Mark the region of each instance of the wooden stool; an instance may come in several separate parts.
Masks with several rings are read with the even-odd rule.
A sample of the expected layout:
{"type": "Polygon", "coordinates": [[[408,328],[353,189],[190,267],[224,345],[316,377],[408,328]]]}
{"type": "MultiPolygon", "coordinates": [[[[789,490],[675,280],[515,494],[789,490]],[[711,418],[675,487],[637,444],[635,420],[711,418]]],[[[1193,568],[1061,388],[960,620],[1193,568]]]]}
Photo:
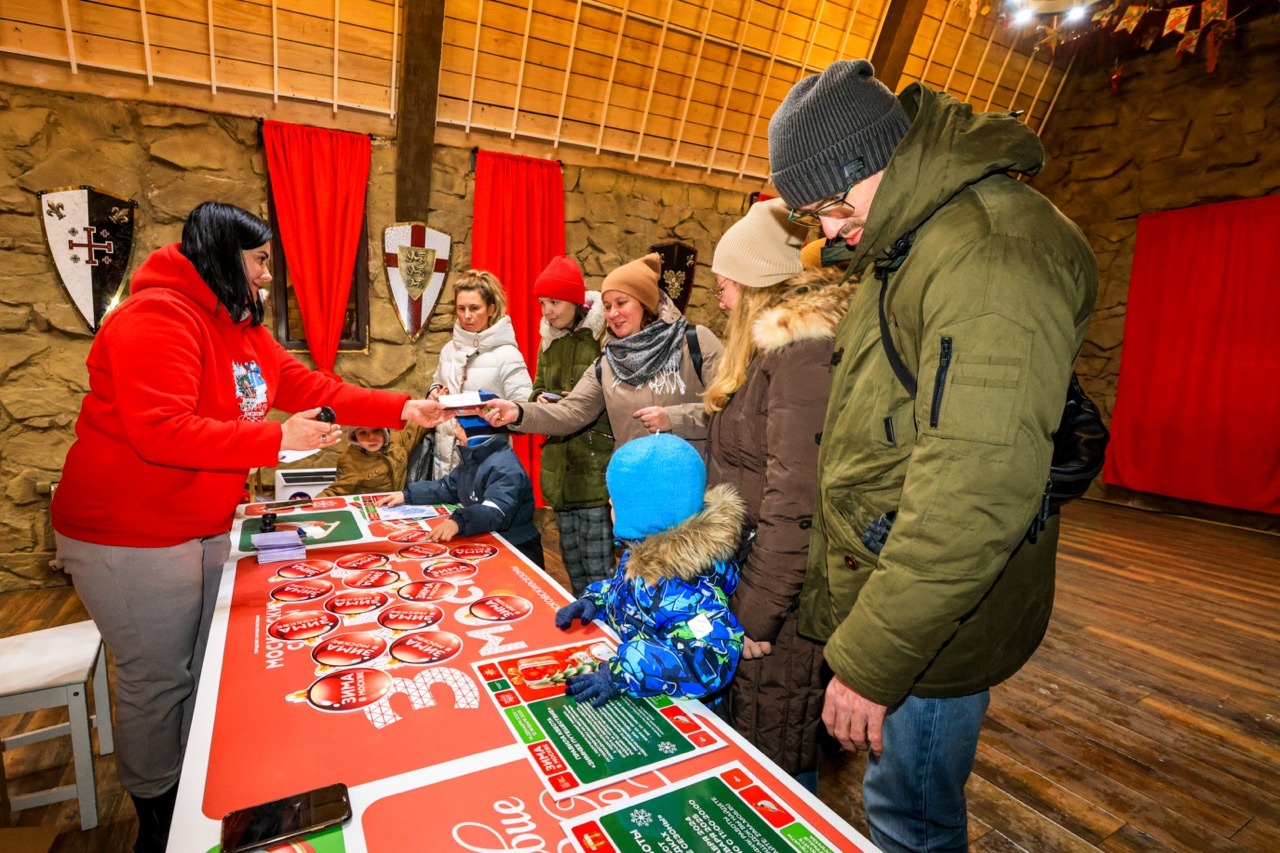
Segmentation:
{"type": "Polygon", "coordinates": [[[98,726],[100,754],[110,754],[114,749],[111,721],[105,648],[95,623],[84,621],[0,639],[0,717],[66,705],[70,721],[2,739],[5,750],[69,734],[72,739],[76,784],[10,797],[10,805],[14,812],[78,797],[81,826],[85,831],[99,824],[90,727],[98,726]],[[87,696],[90,679],[93,683],[95,715],[88,714],[87,696]]]}

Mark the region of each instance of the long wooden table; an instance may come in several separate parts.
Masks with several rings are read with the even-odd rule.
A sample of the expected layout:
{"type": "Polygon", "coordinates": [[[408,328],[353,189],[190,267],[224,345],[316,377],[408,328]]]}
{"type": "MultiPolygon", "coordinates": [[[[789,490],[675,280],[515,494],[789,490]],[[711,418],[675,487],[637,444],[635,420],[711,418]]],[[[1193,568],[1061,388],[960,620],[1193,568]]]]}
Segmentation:
{"type": "Polygon", "coordinates": [[[302,849],[320,851],[630,851],[635,850],[872,851],[871,844],[696,701],[622,697],[597,710],[563,696],[564,678],[604,665],[616,646],[616,637],[598,623],[561,632],[552,624],[555,611],[571,600],[569,594],[499,537],[489,535],[439,544],[425,541],[432,520],[386,520],[367,498],[330,498],[278,511],[277,528],[297,527],[307,533],[307,560],[258,564],[249,537],[260,529],[263,503],[241,508],[232,531],[232,552],[220,588],[178,795],[169,851],[216,850],[223,814],[337,781],[350,787],[354,818],[347,826],[309,838],[302,849]]]}

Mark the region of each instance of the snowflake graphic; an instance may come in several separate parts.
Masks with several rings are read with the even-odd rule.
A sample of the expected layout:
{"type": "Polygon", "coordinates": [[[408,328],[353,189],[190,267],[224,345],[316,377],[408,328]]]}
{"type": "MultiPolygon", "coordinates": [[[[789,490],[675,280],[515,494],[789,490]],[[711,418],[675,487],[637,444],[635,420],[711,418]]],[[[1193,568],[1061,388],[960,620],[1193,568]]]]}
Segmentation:
{"type": "Polygon", "coordinates": [[[676,745],[668,741],[663,741],[658,746],[659,751],[667,755],[674,754],[677,750],[676,745]]]}
{"type": "Polygon", "coordinates": [[[653,820],[652,814],[642,808],[631,811],[630,818],[634,825],[641,827],[646,827],[652,824],[653,820]]]}

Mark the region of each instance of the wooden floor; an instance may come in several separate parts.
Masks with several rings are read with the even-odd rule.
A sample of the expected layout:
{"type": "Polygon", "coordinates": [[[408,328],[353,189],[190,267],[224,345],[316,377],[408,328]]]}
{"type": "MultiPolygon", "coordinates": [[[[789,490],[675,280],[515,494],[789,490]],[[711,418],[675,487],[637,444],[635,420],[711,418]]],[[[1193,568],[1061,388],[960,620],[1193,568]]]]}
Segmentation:
{"type": "MultiPolygon", "coordinates": [[[[1079,502],[1067,508],[1060,550],[1057,605],[1046,642],[1020,674],[995,690],[969,786],[970,834],[973,850],[1124,851],[1280,850],[1280,538],[1097,503],[1079,502]]],[[[129,850],[134,822],[131,806],[116,781],[111,756],[97,763],[102,818],[99,828],[81,833],[73,803],[15,813],[15,824],[59,826],[58,852],[129,850]]],[[[0,594],[0,634],[8,635],[86,617],[69,589],[0,594]]],[[[71,783],[70,744],[64,739],[7,753],[5,761],[14,791],[71,783]]],[[[821,797],[865,833],[860,800],[861,757],[846,755],[829,760],[822,772],[821,797]]],[[[56,721],[52,712],[0,720],[0,735],[56,721]]],[[[548,555],[558,558],[553,527],[544,534],[548,555]]],[[[550,572],[563,581],[563,571],[555,558],[550,572]]]]}

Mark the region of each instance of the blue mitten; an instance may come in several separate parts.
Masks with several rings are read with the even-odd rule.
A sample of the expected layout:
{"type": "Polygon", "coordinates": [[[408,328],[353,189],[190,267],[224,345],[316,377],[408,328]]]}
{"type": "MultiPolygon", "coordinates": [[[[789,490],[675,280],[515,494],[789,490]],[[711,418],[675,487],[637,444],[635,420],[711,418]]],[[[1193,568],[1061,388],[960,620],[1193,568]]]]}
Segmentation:
{"type": "Polygon", "coordinates": [[[571,677],[566,681],[566,694],[573,697],[576,702],[588,701],[595,707],[601,707],[620,693],[613,681],[608,666],[606,665],[593,672],[571,677]]]}
{"type": "Polygon", "coordinates": [[[571,625],[574,619],[580,619],[582,625],[587,625],[593,620],[598,609],[594,601],[584,597],[558,610],[555,617],[555,625],[562,630],[567,630],[571,625]]]}

